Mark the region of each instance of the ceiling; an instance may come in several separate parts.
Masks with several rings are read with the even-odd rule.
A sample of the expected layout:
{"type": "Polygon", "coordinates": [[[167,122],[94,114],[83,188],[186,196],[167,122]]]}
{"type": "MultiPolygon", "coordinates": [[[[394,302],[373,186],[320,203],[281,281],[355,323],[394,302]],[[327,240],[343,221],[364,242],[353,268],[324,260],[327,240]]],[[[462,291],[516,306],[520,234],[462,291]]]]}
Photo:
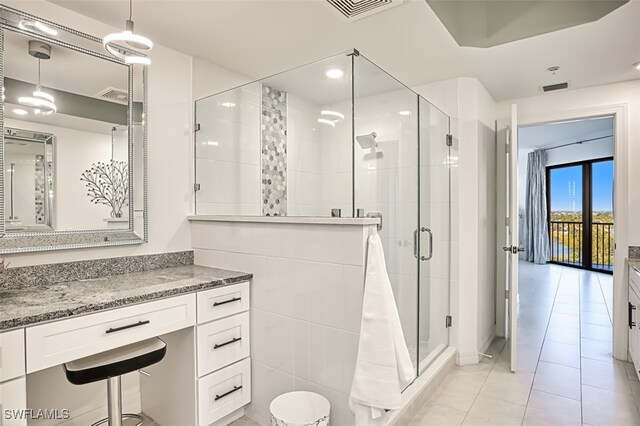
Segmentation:
{"type": "MultiPolygon", "coordinates": [[[[424,0],[407,0],[401,5],[363,19],[349,22],[342,17],[324,0],[211,0],[189,1],[163,0],[138,0],[132,5],[137,32],[161,44],[256,79],[355,48],[406,84],[411,86],[458,77],[477,77],[497,101],[541,94],[541,85],[568,81],[571,88],[586,87],[640,78],[640,73],[630,65],[640,59],[640,0],[633,0],[597,21],[489,48],[460,47],[424,0]],[[545,69],[554,65],[561,67],[555,76],[545,69]]],[[[48,0],[116,27],[123,27],[128,11],[127,1],[119,0],[48,0]]]]}
{"type": "Polygon", "coordinates": [[[530,150],[540,148],[548,148],[590,139],[609,136],[614,134],[614,117],[597,117],[585,119],[543,124],[521,127],[518,130],[518,150],[530,150]]]}

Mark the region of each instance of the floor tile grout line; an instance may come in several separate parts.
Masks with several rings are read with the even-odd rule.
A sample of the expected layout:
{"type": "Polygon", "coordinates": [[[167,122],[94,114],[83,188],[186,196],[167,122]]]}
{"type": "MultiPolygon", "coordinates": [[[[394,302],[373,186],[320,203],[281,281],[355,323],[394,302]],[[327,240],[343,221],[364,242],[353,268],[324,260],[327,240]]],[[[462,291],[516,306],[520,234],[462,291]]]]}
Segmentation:
{"type": "Polygon", "coordinates": [[[610,322],[613,327],[613,322],[612,313],[606,298],[604,294],[604,291],[602,287],[602,283],[600,279],[599,275],[596,274],[596,278],[598,281],[599,288],[602,295],[609,319],[610,322]]]}
{"type": "Polygon", "coordinates": [[[524,425],[526,414],[529,406],[531,395],[535,381],[542,353],[546,340],[547,334],[549,329],[551,317],[553,314],[553,309],[555,305],[559,289],[562,281],[562,277],[564,274],[564,270],[560,269],[560,274],[557,281],[556,288],[551,309],[545,330],[542,343],[536,364],[533,377],[527,398],[525,406],[525,412],[523,418],[521,422],[521,426],[524,425]]]}
{"type": "Polygon", "coordinates": [[[494,369],[497,363],[500,356],[504,350],[506,346],[506,343],[505,343],[497,356],[495,361],[492,362],[492,364],[491,368],[482,383],[482,386],[480,386],[480,389],[474,399],[469,409],[466,413],[461,424],[462,425],[464,424],[466,420],[474,406],[484,387],[489,376],[494,369]]]}

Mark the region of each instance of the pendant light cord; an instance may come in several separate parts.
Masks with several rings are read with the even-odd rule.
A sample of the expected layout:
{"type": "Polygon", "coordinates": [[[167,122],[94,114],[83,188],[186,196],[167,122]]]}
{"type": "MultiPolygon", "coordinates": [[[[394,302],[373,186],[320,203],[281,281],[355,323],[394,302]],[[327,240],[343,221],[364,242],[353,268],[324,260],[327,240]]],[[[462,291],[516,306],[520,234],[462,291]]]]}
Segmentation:
{"type": "Polygon", "coordinates": [[[129,0],[129,9],[130,13],[129,16],[129,20],[132,20],[132,0],[129,0]]]}
{"type": "Polygon", "coordinates": [[[37,91],[40,91],[41,87],[41,60],[42,59],[38,58],[38,74],[37,87],[37,91]]]}

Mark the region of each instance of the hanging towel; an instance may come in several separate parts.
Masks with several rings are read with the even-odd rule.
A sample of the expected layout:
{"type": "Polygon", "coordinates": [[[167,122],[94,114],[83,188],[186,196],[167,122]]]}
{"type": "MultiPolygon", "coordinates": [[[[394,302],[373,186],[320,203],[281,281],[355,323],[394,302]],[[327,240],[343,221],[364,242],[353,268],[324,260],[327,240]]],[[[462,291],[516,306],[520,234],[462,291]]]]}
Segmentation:
{"type": "Polygon", "coordinates": [[[356,426],[382,425],[382,416],[386,409],[392,410],[401,408],[401,391],[415,379],[415,371],[404,338],[400,320],[385,263],[382,243],[375,229],[368,239],[368,249],[362,315],[358,353],[348,406],[355,415],[356,426]]]}

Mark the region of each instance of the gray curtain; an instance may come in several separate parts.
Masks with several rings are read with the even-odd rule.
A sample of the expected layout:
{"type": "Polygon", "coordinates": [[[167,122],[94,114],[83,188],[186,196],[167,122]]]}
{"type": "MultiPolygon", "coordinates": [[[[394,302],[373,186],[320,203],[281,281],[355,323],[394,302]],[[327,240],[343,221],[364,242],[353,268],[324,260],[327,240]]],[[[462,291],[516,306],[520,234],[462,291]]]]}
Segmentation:
{"type": "Polygon", "coordinates": [[[538,264],[545,264],[549,259],[550,253],[547,214],[546,177],[546,152],[543,150],[536,150],[528,154],[526,188],[525,210],[524,215],[523,237],[522,239],[525,251],[525,256],[526,260],[538,264]]]}

